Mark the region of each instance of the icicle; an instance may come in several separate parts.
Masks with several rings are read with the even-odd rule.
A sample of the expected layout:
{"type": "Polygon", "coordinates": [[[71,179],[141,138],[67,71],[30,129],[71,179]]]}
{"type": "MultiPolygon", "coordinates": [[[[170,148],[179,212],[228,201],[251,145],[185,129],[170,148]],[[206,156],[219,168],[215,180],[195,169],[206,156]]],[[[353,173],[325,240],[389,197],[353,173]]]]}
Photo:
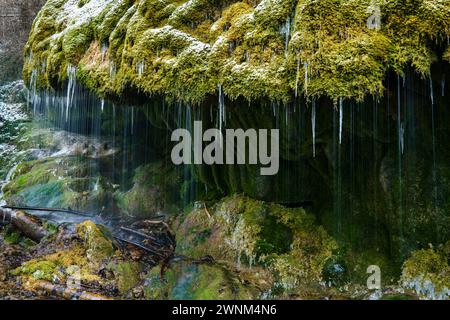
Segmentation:
{"type": "Polygon", "coordinates": [[[138,74],[138,77],[140,77],[144,74],[145,68],[145,59],[141,59],[143,60],[136,65],[136,70],[138,74]]]}
{"type": "Polygon", "coordinates": [[[339,144],[342,144],[342,140],[343,122],[343,100],[344,99],[340,98],[339,105],[339,144]]]}
{"type": "Polygon", "coordinates": [[[431,104],[434,105],[434,95],[433,82],[430,74],[430,94],[431,104]]]}
{"type": "Polygon", "coordinates": [[[72,66],[73,65],[68,65],[67,70],[68,83],[67,88],[66,109],[66,122],[68,121],[68,117],[69,109],[72,103],[75,91],[76,83],[76,67],[72,66]]]}
{"type": "Polygon", "coordinates": [[[309,65],[308,62],[305,62],[304,65],[304,85],[305,95],[308,95],[308,80],[309,78],[308,73],[308,69],[309,65]]]}
{"type": "Polygon", "coordinates": [[[313,156],[315,159],[316,153],[316,106],[315,101],[313,98],[312,105],[312,113],[311,117],[312,127],[313,148],[313,156]]]}
{"type": "Polygon", "coordinates": [[[116,66],[114,62],[110,62],[109,71],[109,75],[111,80],[113,80],[115,78],[116,72],[116,66]]]}
{"type": "Polygon", "coordinates": [[[299,79],[300,63],[300,59],[298,59],[297,64],[296,80],[295,89],[295,97],[298,97],[298,89],[299,79]]]}
{"type": "Polygon", "coordinates": [[[290,37],[291,29],[291,19],[292,18],[288,17],[285,24],[285,55],[287,58],[288,54],[288,50],[290,37]]]}
{"type": "Polygon", "coordinates": [[[371,14],[367,21],[367,25],[368,29],[373,30],[379,30],[381,27],[381,10],[379,5],[374,1],[372,1],[372,3],[369,7],[367,11],[367,12],[371,14]]]}
{"type": "Polygon", "coordinates": [[[219,130],[222,131],[223,126],[226,125],[226,118],[225,101],[225,97],[222,88],[221,84],[218,85],[219,97],[219,130]]]}
{"type": "Polygon", "coordinates": [[[107,44],[105,43],[103,44],[102,45],[101,51],[102,55],[102,64],[104,63],[108,48],[107,44]]]}
{"type": "Polygon", "coordinates": [[[31,105],[33,105],[33,112],[36,113],[36,106],[37,86],[37,80],[38,72],[35,68],[31,73],[30,78],[30,86],[28,96],[28,100],[31,105]]]}

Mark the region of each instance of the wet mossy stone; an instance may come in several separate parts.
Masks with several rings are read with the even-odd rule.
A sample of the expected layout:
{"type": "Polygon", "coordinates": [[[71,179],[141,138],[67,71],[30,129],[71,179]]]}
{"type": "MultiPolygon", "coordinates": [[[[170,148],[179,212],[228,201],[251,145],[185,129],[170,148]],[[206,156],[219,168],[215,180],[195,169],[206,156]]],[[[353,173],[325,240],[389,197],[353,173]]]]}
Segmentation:
{"type": "Polygon", "coordinates": [[[328,260],[333,258],[338,245],[326,232],[322,227],[316,225],[314,217],[308,214],[302,209],[291,209],[241,196],[233,196],[224,199],[211,208],[195,209],[179,218],[174,227],[176,231],[178,252],[188,256],[199,258],[205,256],[212,256],[215,260],[223,262],[239,269],[251,268],[261,266],[270,270],[278,285],[287,291],[296,290],[303,285],[312,282],[319,283],[322,279],[322,272],[328,260]]]}
{"type": "Polygon", "coordinates": [[[447,38],[450,34],[450,22],[447,16],[450,6],[448,0],[437,3],[426,1],[388,0],[377,3],[371,0],[301,0],[219,1],[189,0],[179,1],[139,0],[135,1],[123,0],[82,1],[48,0],[37,17],[25,49],[24,77],[28,82],[33,71],[37,71],[39,87],[58,86],[67,78],[68,67],[75,66],[83,84],[92,90],[104,95],[121,96],[127,91],[164,95],[169,100],[179,100],[190,103],[198,103],[217,91],[220,84],[224,93],[231,98],[243,97],[248,100],[258,100],[264,97],[273,101],[290,101],[296,92],[309,97],[326,96],[337,102],[339,98],[355,98],[361,100],[368,95],[382,95],[385,91],[383,81],[388,70],[393,70],[400,74],[409,66],[422,76],[428,76],[431,64],[442,56],[439,50],[446,51],[442,59],[449,59],[447,38]]]}
{"type": "Polygon", "coordinates": [[[227,269],[218,265],[196,264],[187,261],[172,263],[170,267],[164,271],[162,278],[160,267],[156,267],[148,273],[146,280],[145,293],[147,299],[156,300],[162,300],[166,299],[175,300],[246,300],[256,298],[258,291],[245,284],[238,276],[227,269]]]}
{"type": "Polygon", "coordinates": [[[402,284],[407,288],[414,290],[418,295],[424,298],[436,300],[445,300],[450,298],[450,268],[449,264],[450,254],[450,241],[439,247],[419,250],[412,253],[411,257],[404,262],[401,280],[402,284]]]}
{"type": "Polygon", "coordinates": [[[77,235],[84,241],[84,245],[86,249],[87,256],[90,261],[97,263],[111,256],[115,253],[115,249],[112,240],[112,236],[107,229],[97,225],[91,221],[86,221],[76,226],[77,235]]]}

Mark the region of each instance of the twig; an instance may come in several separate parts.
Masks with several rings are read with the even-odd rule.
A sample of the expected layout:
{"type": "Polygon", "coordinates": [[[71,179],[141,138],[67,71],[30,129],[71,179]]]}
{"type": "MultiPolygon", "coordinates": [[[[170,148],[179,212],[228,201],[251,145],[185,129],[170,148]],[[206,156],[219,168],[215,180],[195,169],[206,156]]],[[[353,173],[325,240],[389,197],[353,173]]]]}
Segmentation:
{"type": "Polygon", "coordinates": [[[90,217],[94,217],[94,216],[88,213],[73,210],[69,209],[65,209],[47,208],[30,207],[24,206],[2,206],[2,208],[16,210],[38,211],[41,211],[66,213],[82,216],[90,217]]]}

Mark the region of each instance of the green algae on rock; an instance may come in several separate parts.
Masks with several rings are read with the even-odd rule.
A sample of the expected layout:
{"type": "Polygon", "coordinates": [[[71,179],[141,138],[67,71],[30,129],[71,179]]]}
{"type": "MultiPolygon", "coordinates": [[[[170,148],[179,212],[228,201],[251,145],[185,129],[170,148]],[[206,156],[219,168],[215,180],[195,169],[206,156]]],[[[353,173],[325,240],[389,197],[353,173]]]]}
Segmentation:
{"type": "Polygon", "coordinates": [[[69,0],[49,0],[36,19],[26,49],[25,78],[29,79],[34,70],[38,72],[38,85],[57,87],[68,75],[68,68],[76,67],[78,77],[85,86],[102,95],[119,96],[128,90],[137,90],[149,94],[162,94],[170,100],[175,99],[191,103],[199,103],[207,96],[215,93],[219,84],[225,94],[231,98],[243,97],[249,100],[262,98],[287,101],[295,94],[303,93],[307,96],[327,96],[336,101],[340,98],[362,99],[367,95],[382,95],[384,90],[383,81],[387,70],[394,70],[400,74],[409,64],[420,74],[427,76],[432,62],[439,58],[448,59],[448,52],[442,57],[438,48],[448,46],[446,38],[450,35],[450,1],[338,0],[315,1],[309,0],[214,1],[194,0],[185,1],[165,0],[109,0],[89,1],[69,0]],[[374,15],[379,22],[373,25],[369,23],[374,15]]]}

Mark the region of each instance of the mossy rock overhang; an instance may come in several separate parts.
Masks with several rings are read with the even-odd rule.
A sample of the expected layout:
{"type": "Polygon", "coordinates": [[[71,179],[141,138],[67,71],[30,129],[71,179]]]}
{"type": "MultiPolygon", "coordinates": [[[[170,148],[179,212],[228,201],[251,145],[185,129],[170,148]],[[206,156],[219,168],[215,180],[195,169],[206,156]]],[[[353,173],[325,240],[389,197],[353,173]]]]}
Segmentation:
{"type": "Polygon", "coordinates": [[[150,95],[162,95],[170,100],[197,103],[218,92],[218,87],[231,99],[242,97],[250,101],[265,98],[274,101],[290,101],[296,94],[311,97],[326,96],[336,102],[339,98],[352,98],[361,100],[368,95],[382,95],[384,91],[383,81],[388,70],[393,70],[401,75],[404,69],[411,66],[424,77],[429,76],[431,64],[436,61],[450,60],[448,41],[450,34],[450,1],[411,0],[247,0],[241,1],[221,0],[48,0],[35,20],[25,51],[24,78],[29,82],[33,74],[37,77],[37,84],[40,88],[61,86],[68,77],[68,67],[76,67],[79,82],[102,96],[122,96],[132,89],[150,95]]]}

